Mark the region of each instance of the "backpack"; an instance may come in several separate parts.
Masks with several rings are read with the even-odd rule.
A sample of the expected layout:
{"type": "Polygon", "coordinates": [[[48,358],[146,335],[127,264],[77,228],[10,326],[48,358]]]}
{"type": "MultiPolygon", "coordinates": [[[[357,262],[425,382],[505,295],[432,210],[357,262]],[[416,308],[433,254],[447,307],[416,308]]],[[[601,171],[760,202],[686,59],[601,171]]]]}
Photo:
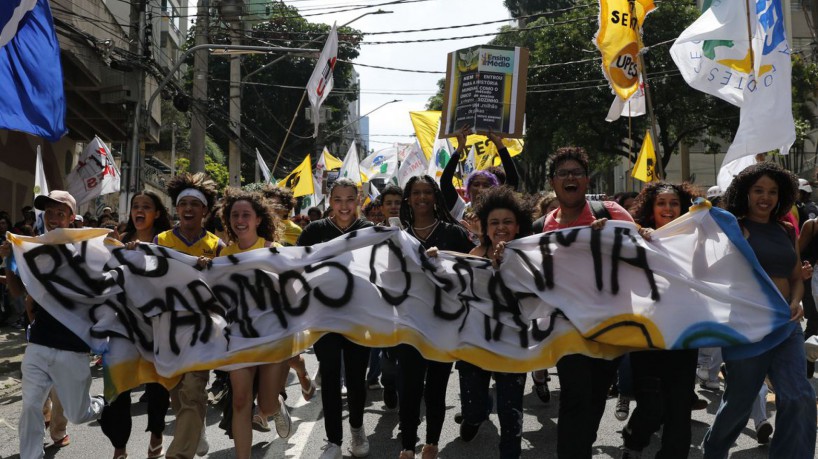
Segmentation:
{"type": "Polygon", "coordinates": [[[602,201],[590,200],[589,203],[593,216],[598,220],[604,218],[610,220],[611,218],[610,212],[608,210],[604,205],[602,201]]]}

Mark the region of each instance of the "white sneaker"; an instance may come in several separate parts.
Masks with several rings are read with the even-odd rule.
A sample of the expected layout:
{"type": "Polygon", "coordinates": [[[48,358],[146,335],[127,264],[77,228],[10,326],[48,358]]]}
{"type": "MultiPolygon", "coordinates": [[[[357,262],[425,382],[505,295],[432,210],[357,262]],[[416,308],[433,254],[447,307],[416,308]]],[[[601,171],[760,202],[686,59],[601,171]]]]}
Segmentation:
{"type": "Polygon", "coordinates": [[[342,455],[341,446],[328,441],[322,448],[323,452],[319,458],[320,459],[342,459],[342,455]]]}
{"type": "Polygon", "coordinates": [[[209,451],[209,444],[207,440],[206,431],[206,426],[203,426],[199,442],[196,451],[196,455],[200,457],[204,457],[209,451]]]}
{"type": "Polygon", "coordinates": [[[272,417],[275,427],[277,433],[280,438],[287,438],[290,436],[292,424],[290,415],[288,409],[282,396],[279,393],[278,399],[280,408],[278,413],[273,414],[272,417]]]}
{"type": "Polygon", "coordinates": [[[699,380],[700,383],[704,383],[706,381],[710,379],[710,372],[707,368],[707,367],[702,366],[696,369],[696,376],[699,380]]]}
{"type": "Polygon", "coordinates": [[[363,425],[359,428],[351,428],[351,438],[349,451],[353,457],[365,457],[369,455],[370,449],[369,442],[363,425]]]}

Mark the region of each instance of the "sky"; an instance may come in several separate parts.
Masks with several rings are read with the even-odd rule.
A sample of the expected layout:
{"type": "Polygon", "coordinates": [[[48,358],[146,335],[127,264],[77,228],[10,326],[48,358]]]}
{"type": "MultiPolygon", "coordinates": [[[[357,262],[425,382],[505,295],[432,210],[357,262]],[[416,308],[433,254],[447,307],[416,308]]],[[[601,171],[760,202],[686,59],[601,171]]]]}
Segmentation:
{"type": "MultiPolygon", "coordinates": [[[[455,50],[488,43],[494,36],[423,43],[376,45],[361,44],[360,55],[354,62],[367,65],[442,72],[438,74],[409,73],[355,66],[360,75],[362,115],[374,110],[370,115],[370,148],[376,150],[387,147],[393,142],[411,142],[413,130],[409,117],[409,111],[424,110],[428,99],[437,91],[437,81],[444,76],[446,68],[446,55],[455,50]],[[378,108],[382,104],[396,99],[401,101],[378,108]]],[[[419,2],[379,7],[394,13],[365,16],[349,25],[363,32],[395,31],[478,23],[511,18],[502,0],[431,0],[419,2]]],[[[512,21],[472,27],[424,32],[366,36],[363,41],[389,41],[437,38],[493,33],[512,21]]],[[[364,5],[384,3],[388,0],[299,0],[284,2],[303,10],[302,15],[309,8],[355,4],[364,5]]],[[[335,21],[340,25],[352,20],[368,11],[375,11],[375,8],[307,17],[309,21],[330,24],[335,21]]]]}
{"type": "MultiPolygon", "coordinates": [[[[354,62],[366,65],[441,72],[437,74],[411,73],[376,69],[359,66],[355,67],[360,76],[361,94],[360,106],[362,115],[370,112],[370,149],[378,150],[389,146],[394,142],[412,142],[413,129],[409,117],[409,111],[424,110],[428,99],[437,91],[437,81],[444,76],[446,68],[446,54],[455,50],[488,43],[493,36],[424,43],[373,45],[361,44],[359,57],[354,62]],[[396,99],[401,101],[377,107],[396,99]]],[[[367,12],[374,12],[380,8],[393,13],[364,16],[349,25],[365,33],[452,26],[507,19],[511,17],[502,0],[416,0],[412,3],[378,6],[345,12],[316,15],[311,14],[349,8],[354,5],[376,5],[386,3],[391,0],[285,0],[284,4],[297,7],[310,22],[343,25],[367,12]]],[[[491,34],[509,22],[445,30],[410,33],[376,35],[365,37],[364,41],[389,41],[440,38],[469,35],[491,34]]],[[[195,11],[197,0],[188,0],[191,13],[195,11]]],[[[323,42],[315,47],[323,47],[323,42]]]]}

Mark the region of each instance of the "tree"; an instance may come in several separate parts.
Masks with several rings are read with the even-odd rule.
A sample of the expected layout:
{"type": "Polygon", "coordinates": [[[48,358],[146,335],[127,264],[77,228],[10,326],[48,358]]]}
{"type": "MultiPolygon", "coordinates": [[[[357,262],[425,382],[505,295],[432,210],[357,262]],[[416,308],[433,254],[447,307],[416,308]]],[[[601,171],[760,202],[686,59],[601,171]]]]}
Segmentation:
{"type": "MultiPolygon", "coordinates": [[[[295,113],[307,82],[316,64],[316,58],[293,54],[281,62],[263,69],[242,84],[242,174],[253,177],[256,147],[269,162],[273,160],[281,145],[293,116],[296,120],[279,165],[292,166],[298,164],[308,152],[320,150],[324,143],[340,142],[340,133],[322,137],[320,146],[312,137],[313,124],[304,117],[304,109],[310,106],[306,98],[299,113],[295,113]]],[[[281,2],[272,2],[269,19],[255,26],[245,43],[258,45],[269,44],[285,47],[321,48],[330,29],[328,25],[311,23],[299,15],[298,10],[281,2]]],[[[222,149],[226,150],[232,133],[229,127],[229,59],[211,57],[209,67],[208,104],[200,107],[193,105],[190,109],[204,111],[213,123],[208,132],[222,149]]],[[[334,132],[344,125],[349,103],[357,97],[351,65],[339,62],[334,69],[334,89],[323,106],[329,109],[331,115],[321,128],[321,133],[334,132]]],[[[357,57],[361,32],[344,26],[339,31],[339,61],[350,61],[357,57]]],[[[243,78],[282,55],[251,54],[242,56],[241,70],[243,78]]],[[[210,43],[230,43],[228,29],[214,22],[210,30],[210,43]]],[[[187,45],[192,47],[195,31],[191,29],[187,45]]],[[[192,65],[187,77],[187,86],[191,87],[192,65]]]]}
{"type": "Polygon", "coordinates": [[[438,92],[434,96],[430,97],[428,101],[426,106],[427,110],[437,110],[439,111],[443,109],[443,94],[445,83],[445,78],[441,78],[437,83],[438,88],[438,92]]]}

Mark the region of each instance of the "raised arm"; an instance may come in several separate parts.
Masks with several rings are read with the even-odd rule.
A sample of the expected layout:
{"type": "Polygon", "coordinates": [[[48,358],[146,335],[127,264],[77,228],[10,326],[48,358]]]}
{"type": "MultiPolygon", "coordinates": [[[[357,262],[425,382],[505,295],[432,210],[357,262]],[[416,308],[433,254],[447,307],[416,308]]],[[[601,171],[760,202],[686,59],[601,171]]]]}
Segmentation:
{"type": "Polygon", "coordinates": [[[440,180],[440,187],[445,202],[450,212],[454,207],[459,197],[453,183],[453,178],[462,153],[465,149],[466,145],[466,138],[470,130],[470,126],[463,126],[456,136],[458,144],[457,148],[442,172],[440,180]]]}
{"type": "Polygon", "coordinates": [[[501,161],[501,163],[506,175],[505,185],[510,187],[516,191],[518,191],[519,181],[519,175],[515,164],[510,155],[509,151],[502,142],[502,137],[490,130],[488,137],[494,144],[498,151],[501,161]]]}

